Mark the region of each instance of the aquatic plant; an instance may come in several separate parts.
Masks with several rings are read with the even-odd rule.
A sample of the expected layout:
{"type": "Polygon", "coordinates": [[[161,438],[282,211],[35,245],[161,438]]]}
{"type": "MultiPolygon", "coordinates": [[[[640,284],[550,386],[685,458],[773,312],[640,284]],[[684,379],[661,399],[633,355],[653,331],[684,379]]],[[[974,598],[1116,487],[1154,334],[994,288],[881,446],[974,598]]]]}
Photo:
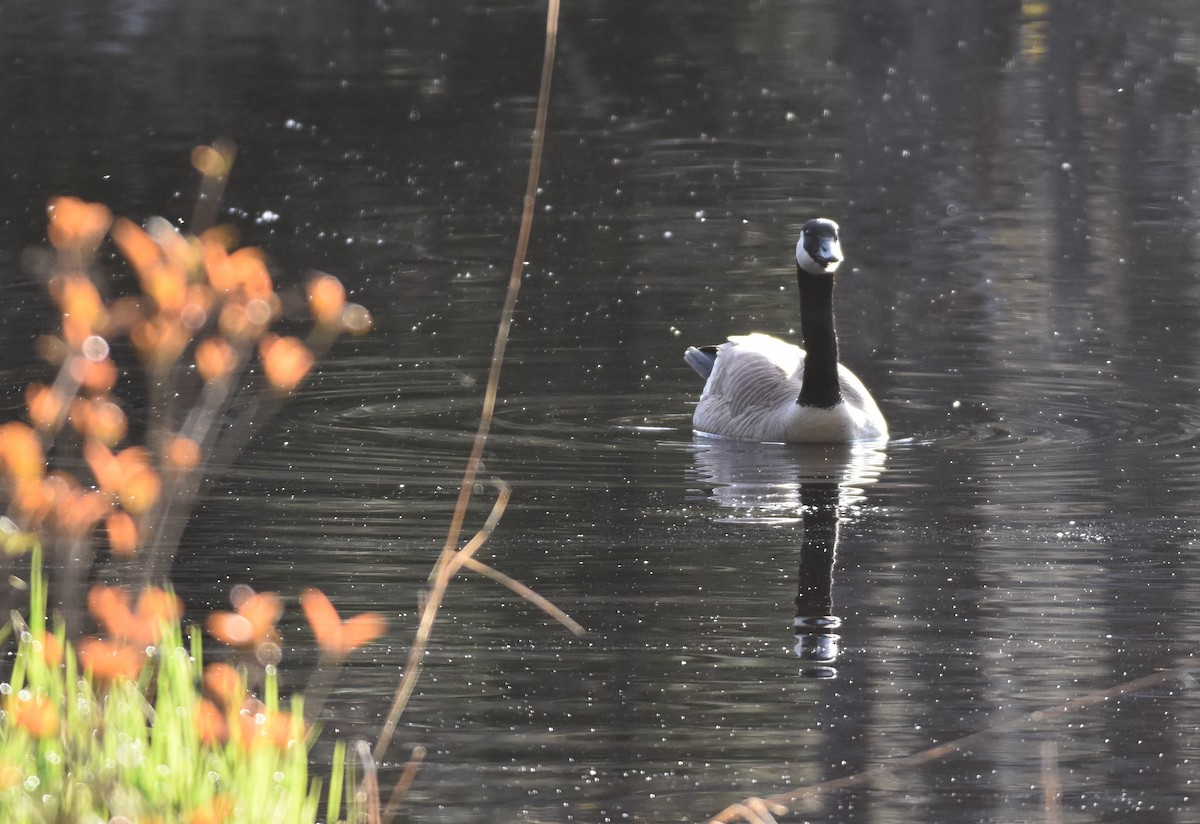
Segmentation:
{"type": "MultiPolygon", "coordinates": [[[[31,383],[26,392],[28,421],[0,425],[0,479],[8,504],[7,515],[20,531],[34,534],[46,548],[55,605],[63,612],[69,636],[79,634],[83,588],[96,561],[106,563],[106,577],[139,589],[167,579],[182,534],[203,483],[220,474],[341,333],[365,333],[372,323],[367,309],[348,302],[342,284],[329,274],[315,273],[308,280],[306,297],[313,324],[305,339],[272,331],[284,308],[261,250],[238,246],[236,229],[210,223],[235,156],[231,144],[198,147],[191,159],[201,174],[201,190],[190,233],[159,217],[142,225],[112,214],[107,207],[71,197],[55,197],[47,207],[50,250],[30,257],[62,314],[60,331],[39,340],[39,353],[57,369],[52,381],[31,383]],[[126,342],[137,356],[147,382],[144,430],[136,443],[128,443],[130,425],[115,388],[120,378],[137,370],[118,369],[112,351],[126,342]],[[106,299],[121,275],[102,272],[98,254],[109,237],[139,285],[138,293],[106,299]]],[[[11,578],[19,557],[9,552],[0,563],[11,578]]],[[[11,606],[16,592],[0,592],[0,605],[11,606]]]]}
{"type": "MultiPolygon", "coordinates": [[[[193,631],[186,643],[180,626],[181,605],[171,592],[146,589],[131,612],[127,598],[114,588],[93,589],[90,606],[108,637],[69,641],[61,624],[51,633],[46,626],[46,582],[40,571],[41,549],[33,543],[28,618],[13,621],[19,642],[11,676],[0,688],[0,821],[53,821],[316,822],[322,783],[308,775],[308,746],[313,734],[303,720],[302,701],[295,697],[286,708],[281,704],[273,671],[269,671],[261,698],[248,691],[242,674],[219,662],[204,667],[200,633],[193,631]]],[[[339,821],[345,747],[336,747],[326,820],[339,821]]]]}
{"type": "MultiPolygon", "coordinates": [[[[9,500],[0,569],[16,581],[21,559],[47,546],[58,622],[54,634],[46,635],[47,590],[34,563],[28,623],[12,621],[20,640],[8,690],[21,698],[0,714],[0,806],[8,777],[20,803],[52,805],[13,814],[75,820],[101,820],[111,812],[97,798],[130,796],[130,812],[191,821],[308,821],[315,812],[319,787],[304,772],[312,730],[305,726],[298,698],[287,713],[280,708],[275,677],[282,600],[275,594],[235,587],[232,610],[211,614],[204,626],[213,638],[238,650],[240,667],[218,662],[202,669],[202,636],[193,630],[184,649],[180,602],[162,588],[201,484],[224,468],[339,334],[369,329],[370,313],[350,303],[337,279],[319,274],[308,281],[307,299],[314,327],[304,340],[271,331],[283,308],[261,251],[237,247],[235,231],[215,223],[216,206],[234,157],[231,145],[198,148],[192,158],[203,179],[190,234],[159,218],[138,226],[98,205],[60,197],[49,206],[51,251],[37,260],[62,315],[62,333],[43,339],[41,354],[59,369],[53,382],[29,388],[28,421],[0,425],[0,490],[9,500]],[[125,445],[130,426],[112,390],[119,378],[110,343],[127,339],[147,378],[147,424],[138,443],[125,445]],[[139,281],[141,294],[106,301],[107,282],[97,276],[98,249],[109,236],[139,281]],[[83,592],[99,557],[112,584],[89,589],[88,612],[104,633],[81,639],[83,592]],[[75,739],[103,742],[103,774],[88,772],[96,754],[75,739]],[[128,744],[150,759],[113,759],[128,744]],[[176,776],[161,761],[168,751],[181,762],[176,776]],[[261,699],[250,693],[251,673],[261,674],[261,699]],[[87,475],[82,482],[50,462],[87,475]],[[287,785],[283,794],[271,795],[271,782],[287,785]]],[[[443,551],[435,565],[403,677],[374,748],[362,741],[335,749],[325,820],[340,821],[343,787],[354,787],[346,796],[346,821],[389,821],[412,782],[425,750],[416,746],[383,806],[375,762],[385,751],[421,670],[422,658],[448,585],[461,568],[482,573],[533,602],[578,634],[583,629],[533,591],[476,558],[504,511],[511,489],[495,479],[498,494],[484,528],[460,544],[463,525],[481,467],[532,223],[557,29],[558,1],[550,0],[537,115],[521,228],[492,358],[480,421],[443,551]]],[[[371,612],[344,620],[323,593],[306,589],[300,600],[321,653],[321,665],[305,696],[318,709],[332,668],[384,630],[383,618],[371,612]]],[[[15,589],[0,594],[0,608],[18,600],[15,589]]]]}
{"type": "MultiPolygon", "coordinates": [[[[191,234],[157,217],[141,226],[74,197],[56,197],[48,206],[50,250],[30,256],[60,312],[61,328],[39,341],[38,350],[57,370],[51,382],[30,384],[25,393],[28,420],[0,424],[0,492],[8,505],[0,520],[0,559],[8,584],[2,603],[12,617],[1,634],[17,643],[10,674],[0,688],[0,820],[314,821],[320,787],[307,774],[308,746],[315,736],[304,720],[300,696],[282,709],[277,686],[278,636],[274,628],[284,609],[280,596],[235,586],[233,611],[212,613],[204,623],[213,639],[234,649],[236,663],[203,663],[202,635],[193,626],[184,644],[183,605],[165,584],[184,527],[203,482],[221,471],[342,332],[364,333],[371,325],[368,311],[349,302],[338,279],[318,272],[308,278],[306,297],[313,324],[305,340],[272,332],[283,306],[260,250],[236,246],[236,231],[212,224],[214,205],[233,162],[232,145],[198,147],[192,159],[203,180],[191,234]],[[146,424],[136,443],[115,388],[123,373],[112,356],[118,346],[136,352],[147,381],[146,424]],[[136,294],[106,298],[119,276],[103,272],[97,262],[109,237],[139,283],[136,294]],[[85,636],[84,606],[96,633],[85,636]],[[47,614],[58,616],[50,633],[47,614]]],[[[342,620],[324,594],[308,589],[303,600],[326,671],[383,632],[383,618],[373,614],[342,620]]],[[[337,744],[326,819],[338,821],[346,746],[337,744]]],[[[364,817],[350,804],[351,821],[364,817]]]]}

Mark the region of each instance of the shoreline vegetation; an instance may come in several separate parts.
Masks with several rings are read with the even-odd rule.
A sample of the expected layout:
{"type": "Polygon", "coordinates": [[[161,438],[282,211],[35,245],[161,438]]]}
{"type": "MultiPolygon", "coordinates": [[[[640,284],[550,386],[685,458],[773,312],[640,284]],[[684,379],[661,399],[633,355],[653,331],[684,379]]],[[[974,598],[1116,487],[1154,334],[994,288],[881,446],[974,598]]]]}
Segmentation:
{"type": "Polygon", "coordinates": [[[177,547],[199,495],[234,459],[342,334],[366,334],[373,323],[368,309],[348,301],[340,280],[321,272],[309,275],[305,295],[312,328],[304,338],[273,331],[289,303],[277,292],[263,251],[238,245],[237,229],[217,223],[218,205],[236,158],[232,142],[197,147],[190,158],[202,181],[187,233],[158,217],[139,225],[99,204],[58,196],[47,205],[49,247],[26,255],[60,312],[61,328],[37,341],[37,352],[55,369],[52,381],[27,386],[25,419],[0,423],[0,563],[5,574],[0,606],[9,617],[0,640],[15,648],[7,680],[0,684],[0,818],[6,821],[139,822],[384,822],[392,820],[417,774],[425,749],[414,747],[384,803],[377,770],[415,685],[437,614],[451,580],[464,568],[483,574],[530,601],[577,635],[584,629],[532,590],[475,557],[503,515],[511,490],[501,479],[488,480],[497,494],[483,528],[463,541],[464,520],[479,480],[509,332],[529,243],[543,146],[557,29],[558,0],[549,0],[541,83],[521,225],[495,343],[478,427],[444,546],[422,598],[419,625],[385,723],[376,741],[335,742],[327,779],[310,776],[308,761],[333,671],[355,650],[385,635],[386,621],[373,611],[344,619],[322,591],[308,587],[297,597],[321,656],[308,686],[285,702],[278,693],[280,594],[238,585],[231,591],[232,610],[211,613],[201,627],[183,621],[184,606],[168,585],[177,547]],[[135,436],[115,387],[124,373],[114,360],[114,351],[136,354],[148,391],[135,436]],[[99,266],[110,242],[126,265],[116,273],[99,266]],[[109,295],[130,276],[138,285],[134,295],[109,295]],[[228,651],[215,662],[204,635],[228,651]]]}
{"type": "MultiPolygon", "coordinates": [[[[0,485],[6,505],[0,522],[7,642],[17,645],[8,678],[0,687],[0,817],[7,821],[316,821],[323,786],[308,774],[308,751],[319,732],[302,708],[324,703],[318,688],[282,701],[278,689],[280,595],[235,586],[232,610],[213,612],[201,628],[183,624],[184,607],[167,582],[178,544],[203,486],[219,475],[342,334],[370,331],[370,312],[348,300],[340,281],[324,273],[309,275],[305,295],[312,326],[305,339],[273,331],[285,309],[261,250],[237,246],[237,232],[212,220],[235,156],[231,143],[197,147],[191,158],[202,179],[190,233],[181,232],[164,219],[151,217],[143,226],[73,197],[55,197],[47,207],[49,247],[26,256],[60,312],[61,328],[37,340],[37,353],[55,369],[52,380],[27,386],[25,419],[0,424],[0,485]],[[134,433],[116,389],[121,378],[141,372],[148,386],[144,426],[134,433]],[[110,240],[139,286],[134,295],[109,295],[125,273],[103,271],[100,252],[110,240]],[[229,653],[207,664],[203,634],[229,653]],[[113,351],[135,353],[138,366],[117,365],[113,351]]],[[[306,589],[298,598],[322,656],[316,673],[333,668],[357,648],[380,637],[387,627],[381,614],[366,613],[344,620],[320,590],[306,589]]],[[[366,820],[352,799],[342,816],[347,747],[338,743],[327,785],[325,820],[366,820]]]]}

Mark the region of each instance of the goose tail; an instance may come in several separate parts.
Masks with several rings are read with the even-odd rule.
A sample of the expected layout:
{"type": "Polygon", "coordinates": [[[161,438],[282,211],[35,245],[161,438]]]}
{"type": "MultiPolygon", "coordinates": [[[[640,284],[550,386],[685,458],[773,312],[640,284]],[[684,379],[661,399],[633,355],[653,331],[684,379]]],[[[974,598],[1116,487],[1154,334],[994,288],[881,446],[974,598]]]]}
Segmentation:
{"type": "Polygon", "coordinates": [[[707,381],[713,370],[717,355],[717,350],[716,346],[696,347],[692,346],[686,350],[684,356],[685,362],[689,365],[703,378],[707,381]]]}

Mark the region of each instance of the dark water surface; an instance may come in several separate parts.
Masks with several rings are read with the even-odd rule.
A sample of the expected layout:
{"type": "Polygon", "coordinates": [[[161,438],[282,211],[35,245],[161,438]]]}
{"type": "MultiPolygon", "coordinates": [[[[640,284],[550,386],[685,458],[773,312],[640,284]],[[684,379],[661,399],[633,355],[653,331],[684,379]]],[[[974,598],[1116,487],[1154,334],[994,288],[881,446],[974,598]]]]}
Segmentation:
{"type": "MultiPolygon", "coordinates": [[[[466,575],[453,587],[384,778],[389,785],[412,743],[429,748],[404,821],[698,821],[736,800],[840,777],[1168,667],[1191,666],[1200,629],[1200,285],[1196,273],[1200,162],[1200,19],[1188,3],[1148,2],[837,3],[766,2],[565,4],[539,209],[486,468],[515,487],[512,502],[484,557],[558,603],[590,631],[578,640],[489,581],[466,575]],[[683,347],[753,330],[794,336],[798,322],[791,252],[800,223],[818,213],[841,221],[848,260],[837,297],[843,359],[874,389],[896,438],[883,452],[732,444],[693,438],[689,421],[700,383],[681,361],[683,347]],[[839,652],[824,663],[798,657],[796,614],[839,617],[836,629],[801,620],[804,648],[839,652]]],[[[252,3],[53,2],[1,11],[0,255],[6,286],[5,401],[16,416],[25,380],[42,373],[27,344],[49,324],[49,303],[18,262],[22,248],[43,241],[43,202],[62,191],[108,202],[119,214],[187,217],[191,207],[190,146],[226,134],[240,145],[225,216],[271,253],[285,285],[313,266],[337,273],[377,320],[370,337],[345,342],[205,502],[186,535],[175,577],[195,616],[222,603],[231,582],[294,594],[321,585],[345,613],[382,609],[392,629],[345,670],[326,721],[341,734],[375,736],[413,633],[418,592],[441,544],[474,425],[516,231],[541,53],[542,7],[521,2],[281,4],[252,3]]],[[[819,801],[802,820],[837,822],[1043,821],[1046,776],[1057,771],[1064,821],[1200,822],[1200,696],[1175,684],[987,739],[961,753],[819,801]]],[[[284,672],[306,673],[309,637],[292,607],[284,672]]]]}

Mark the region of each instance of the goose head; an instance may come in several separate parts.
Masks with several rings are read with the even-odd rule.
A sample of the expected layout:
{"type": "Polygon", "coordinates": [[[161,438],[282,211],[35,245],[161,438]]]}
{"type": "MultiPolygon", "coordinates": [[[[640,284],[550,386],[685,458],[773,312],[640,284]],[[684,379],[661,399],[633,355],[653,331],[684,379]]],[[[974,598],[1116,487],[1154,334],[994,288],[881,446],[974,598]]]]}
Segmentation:
{"type": "Polygon", "coordinates": [[[796,249],[797,264],[802,270],[810,274],[822,274],[831,275],[836,271],[843,259],[840,242],[839,225],[830,219],[815,218],[804,224],[796,249]]]}

